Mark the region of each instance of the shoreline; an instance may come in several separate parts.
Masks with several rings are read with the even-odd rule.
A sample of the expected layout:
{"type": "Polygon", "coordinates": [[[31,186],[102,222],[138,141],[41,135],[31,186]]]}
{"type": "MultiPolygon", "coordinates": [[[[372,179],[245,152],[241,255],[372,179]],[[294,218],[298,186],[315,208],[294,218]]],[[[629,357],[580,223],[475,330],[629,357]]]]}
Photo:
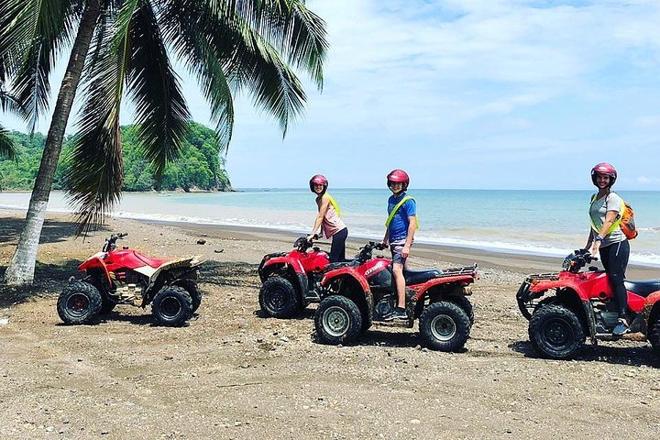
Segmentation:
{"type": "MultiPolygon", "coordinates": [[[[488,250],[438,244],[421,243],[417,242],[413,248],[411,263],[415,266],[420,266],[418,259],[423,259],[422,265],[435,264],[471,265],[477,263],[479,268],[510,272],[525,275],[544,272],[556,272],[560,270],[563,257],[559,257],[488,250]]],[[[245,241],[269,241],[282,244],[269,252],[286,251],[290,249],[294,240],[302,235],[296,232],[271,228],[233,225],[203,224],[175,221],[115,217],[109,219],[151,225],[160,225],[175,228],[192,236],[245,241]]],[[[653,266],[634,263],[628,266],[627,279],[660,279],[660,268],[653,266]]],[[[354,255],[359,247],[370,239],[352,236],[347,241],[347,257],[354,255]]],[[[71,213],[48,211],[47,220],[73,221],[71,213]]],[[[0,208],[0,215],[18,218],[24,216],[25,210],[0,208]]],[[[330,242],[324,239],[318,242],[322,247],[330,242]]]]}
{"type": "MultiPolygon", "coordinates": [[[[224,193],[216,192],[184,195],[176,192],[164,193],[149,192],[145,193],[128,193],[121,205],[116,206],[109,218],[159,222],[185,223],[215,227],[248,228],[263,232],[270,231],[293,234],[306,234],[309,227],[307,223],[309,212],[300,209],[298,204],[273,207],[270,196],[252,194],[232,199],[229,192],[224,193]]],[[[540,231],[530,227],[535,214],[509,224],[509,220],[503,219],[495,226],[474,222],[470,214],[464,220],[461,214],[446,221],[441,218],[434,218],[427,230],[421,230],[416,235],[416,247],[424,246],[454,249],[460,253],[481,252],[500,255],[505,258],[515,255],[520,257],[562,259],[576,248],[584,245],[584,237],[573,228],[558,227],[540,231]]],[[[653,223],[649,223],[639,239],[633,243],[630,264],[637,267],[660,268],[660,233],[653,223]]],[[[349,235],[360,240],[378,240],[382,238],[383,227],[378,216],[372,212],[373,205],[366,209],[353,207],[354,217],[349,217],[349,235]]],[[[27,194],[12,195],[8,194],[3,198],[0,192],[0,209],[16,210],[25,212],[27,208],[27,194]]],[[[49,212],[65,215],[72,215],[71,207],[62,193],[54,192],[49,208],[49,212]]],[[[294,199],[299,203],[301,194],[278,197],[278,201],[294,199]]],[[[515,208],[518,199],[514,198],[511,202],[515,208]]],[[[354,200],[363,200],[361,195],[354,200]]]]}
{"type": "MultiPolygon", "coordinates": [[[[416,257],[426,260],[449,262],[458,265],[470,265],[477,263],[480,268],[492,269],[528,275],[533,273],[548,272],[558,272],[561,268],[563,257],[558,257],[500,252],[436,244],[416,243],[413,248],[413,264],[416,257]]],[[[300,234],[283,230],[255,227],[197,224],[181,222],[130,219],[134,221],[154,225],[162,225],[171,226],[189,233],[216,238],[227,238],[241,240],[269,240],[283,243],[283,247],[272,251],[286,250],[300,234]]],[[[660,268],[635,264],[629,264],[628,269],[628,279],[643,279],[660,278],[660,268]]],[[[347,243],[347,257],[353,254],[367,240],[349,236],[347,243]]],[[[320,241],[321,245],[329,242],[324,239],[320,241]]]]}

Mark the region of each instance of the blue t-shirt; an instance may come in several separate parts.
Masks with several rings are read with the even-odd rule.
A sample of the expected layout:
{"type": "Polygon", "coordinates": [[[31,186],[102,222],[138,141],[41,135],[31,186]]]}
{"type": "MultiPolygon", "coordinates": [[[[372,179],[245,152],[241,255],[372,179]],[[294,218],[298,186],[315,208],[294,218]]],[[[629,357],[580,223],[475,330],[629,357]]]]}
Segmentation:
{"type": "MultiPolygon", "coordinates": [[[[391,243],[403,241],[407,238],[410,220],[409,219],[410,216],[416,216],[416,202],[412,199],[407,201],[402,205],[394,216],[389,226],[389,242],[391,243]]],[[[391,195],[388,201],[388,216],[394,208],[405,196],[405,192],[401,192],[398,196],[391,195]]]]}

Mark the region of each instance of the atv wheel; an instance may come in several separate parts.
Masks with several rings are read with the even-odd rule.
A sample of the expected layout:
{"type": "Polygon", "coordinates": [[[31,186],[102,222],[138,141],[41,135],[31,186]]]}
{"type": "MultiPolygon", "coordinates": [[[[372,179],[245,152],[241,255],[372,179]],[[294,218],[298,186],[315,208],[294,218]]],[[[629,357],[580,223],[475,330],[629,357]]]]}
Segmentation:
{"type": "Polygon", "coordinates": [[[363,328],[362,315],[357,305],[351,299],[338,295],[331,295],[320,302],[315,314],[315,325],[317,335],[322,343],[330,344],[334,345],[346,343],[350,343],[356,340],[363,328]]]}
{"type": "Polygon", "coordinates": [[[152,313],[160,324],[166,326],[182,326],[188,321],[192,314],[193,301],[190,294],[184,288],[177,286],[165,286],[157,293],[153,300],[152,307],[152,313]]]}
{"type": "Polygon", "coordinates": [[[88,282],[80,281],[75,281],[66,286],[58,298],[57,307],[58,314],[65,324],[86,324],[91,322],[96,318],[100,311],[102,306],[102,297],[97,288],[88,282]]]}
{"type": "Polygon", "coordinates": [[[554,359],[566,359],[570,357],[581,347],[585,340],[585,334],[579,319],[575,313],[564,306],[552,304],[549,304],[537,309],[532,316],[529,326],[529,337],[532,344],[543,356],[554,359]]]}
{"type": "Polygon", "coordinates": [[[259,294],[259,302],[262,310],[269,316],[277,318],[290,318],[299,313],[302,309],[301,299],[291,282],[286,278],[279,276],[271,276],[263,284],[259,294]]]}
{"type": "Polygon", "coordinates": [[[192,300],[192,313],[196,312],[201,304],[202,298],[202,292],[198,288],[197,284],[194,280],[188,279],[184,279],[176,282],[176,285],[181,287],[185,289],[190,295],[192,300]]]}
{"type": "Polygon", "coordinates": [[[473,307],[470,301],[464,296],[452,296],[446,299],[459,306],[465,312],[469,319],[470,325],[471,327],[474,322],[474,314],[473,307]]]}
{"type": "Polygon", "coordinates": [[[649,322],[649,326],[648,339],[651,344],[656,355],[660,356],[660,313],[655,313],[655,316],[653,322],[649,322]]]}
{"type": "Polygon", "coordinates": [[[423,343],[431,349],[448,352],[459,350],[464,346],[469,336],[471,326],[469,317],[463,308],[452,302],[446,301],[441,301],[428,305],[422,313],[419,320],[419,331],[423,343]]]}

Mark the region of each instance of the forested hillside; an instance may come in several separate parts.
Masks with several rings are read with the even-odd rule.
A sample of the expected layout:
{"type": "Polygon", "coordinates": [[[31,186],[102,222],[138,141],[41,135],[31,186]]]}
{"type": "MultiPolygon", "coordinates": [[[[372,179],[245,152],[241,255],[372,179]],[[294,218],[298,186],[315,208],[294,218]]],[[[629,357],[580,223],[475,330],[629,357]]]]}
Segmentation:
{"type": "MultiPolygon", "coordinates": [[[[169,164],[166,169],[159,187],[155,181],[152,168],[144,158],[136,137],[137,127],[133,125],[121,127],[124,164],[124,191],[176,190],[181,189],[185,191],[198,190],[231,190],[231,185],[222,160],[219,144],[213,130],[196,123],[190,123],[180,158],[169,164]]],[[[18,153],[16,160],[0,160],[0,190],[31,190],[37,173],[45,139],[44,135],[36,133],[31,137],[26,134],[13,131],[11,135],[15,141],[18,153]]],[[[65,141],[56,174],[53,189],[66,189],[65,176],[75,137],[70,136],[65,141]]]]}

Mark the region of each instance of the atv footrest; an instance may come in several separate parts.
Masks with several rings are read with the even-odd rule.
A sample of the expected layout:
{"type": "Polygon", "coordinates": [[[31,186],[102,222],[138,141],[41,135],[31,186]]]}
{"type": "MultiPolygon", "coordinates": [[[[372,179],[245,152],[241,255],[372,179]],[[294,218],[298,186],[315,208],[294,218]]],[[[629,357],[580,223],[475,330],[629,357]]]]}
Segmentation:
{"type": "Polygon", "coordinates": [[[374,319],[373,323],[374,325],[392,327],[399,327],[412,328],[413,326],[413,321],[411,320],[402,320],[380,321],[375,321],[374,319]]]}
{"type": "Polygon", "coordinates": [[[626,340],[639,341],[645,341],[646,337],[643,333],[639,332],[634,333],[630,332],[621,336],[616,336],[611,333],[596,333],[595,337],[599,340],[608,341],[626,340]]]}

